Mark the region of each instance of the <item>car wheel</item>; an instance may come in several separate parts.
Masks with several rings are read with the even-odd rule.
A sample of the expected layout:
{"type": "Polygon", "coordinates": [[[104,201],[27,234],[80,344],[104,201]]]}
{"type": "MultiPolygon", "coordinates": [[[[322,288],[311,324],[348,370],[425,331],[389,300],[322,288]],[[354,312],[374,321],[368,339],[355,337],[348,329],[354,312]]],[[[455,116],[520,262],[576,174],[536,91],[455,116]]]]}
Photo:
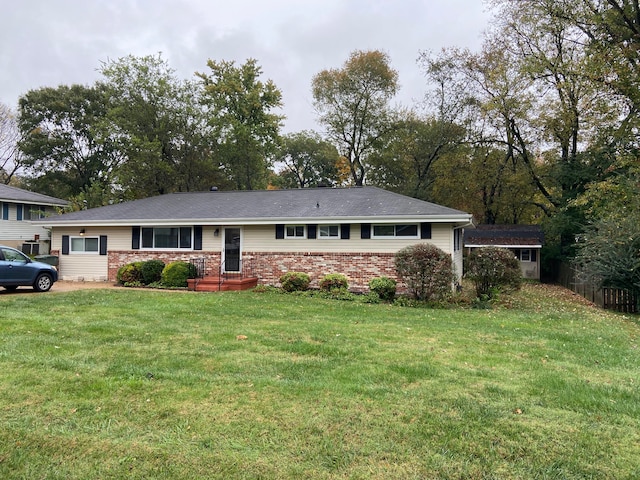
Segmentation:
{"type": "Polygon", "coordinates": [[[3,287],[8,291],[12,291],[10,292],[17,290],[18,286],[7,286],[3,287]]]}
{"type": "Polygon", "coordinates": [[[45,292],[49,290],[53,284],[52,277],[46,273],[42,273],[37,277],[35,282],[33,286],[34,290],[41,292],[45,292]]]}

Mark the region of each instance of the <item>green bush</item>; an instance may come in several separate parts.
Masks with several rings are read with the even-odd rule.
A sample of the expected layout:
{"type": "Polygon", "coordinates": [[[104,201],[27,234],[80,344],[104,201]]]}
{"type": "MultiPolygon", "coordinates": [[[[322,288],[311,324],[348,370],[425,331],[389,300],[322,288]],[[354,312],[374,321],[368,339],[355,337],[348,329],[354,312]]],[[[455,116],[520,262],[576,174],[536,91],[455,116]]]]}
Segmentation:
{"type": "Polygon", "coordinates": [[[397,286],[397,282],[395,280],[388,277],[380,277],[372,279],[369,283],[369,287],[370,291],[377,295],[381,300],[387,301],[391,301],[395,298],[397,286]]]}
{"type": "Polygon", "coordinates": [[[395,264],[398,275],[407,286],[415,299],[425,301],[438,301],[451,295],[453,284],[455,280],[452,260],[451,256],[434,245],[425,243],[405,247],[395,254],[395,264]]]}
{"type": "Polygon", "coordinates": [[[304,291],[308,290],[310,282],[310,278],[308,274],[301,272],[288,272],[280,277],[280,282],[284,291],[290,292],[299,291],[304,291]]]}
{"type": "Polygon", "coordinates": [[[141,269],[144,262],[131,262],[133,263],[126,264],[119,268],[118,270],[116,279],[118,284],[122,285],[141,284],[142,282],[142,274],[141,269]]]}
{"type": "Polygon", "coordinates": [[[519,261],[511,251],[505,248],[495,247],[482,247],[471,252],[468,259],[466,277],[473,281],[475,288],[477,297],[489,299],[494,298],[500,291],[516,290],[520,289],[522,284],[522,276],[519,261]]]}
{"type": "Polygon", "coordinates": [[[175,288],[176,287],[187,287],[187,279],[194,278],[197,272],[195,266],[189,262],[181,261],[174,261],[165,266],[162,272],[161,281],[164,286],[175,288]]]}
{"type": "Polygon", "coordinates": [[[159,282],[161,280],[162,272],[166,264],[160,260],[149,260],[142,263],[141,270],[142,281],[145,285],[149,285],[153,283],[159,282]]]}
{"type": "Polygon", "coordinates": [[[341,274],[334,273],[325,275],[319,282],[319,286],[321,290],[326,292],[330,292],[334,290],[348,290],[348,282],[347,277],[341,274]]]}

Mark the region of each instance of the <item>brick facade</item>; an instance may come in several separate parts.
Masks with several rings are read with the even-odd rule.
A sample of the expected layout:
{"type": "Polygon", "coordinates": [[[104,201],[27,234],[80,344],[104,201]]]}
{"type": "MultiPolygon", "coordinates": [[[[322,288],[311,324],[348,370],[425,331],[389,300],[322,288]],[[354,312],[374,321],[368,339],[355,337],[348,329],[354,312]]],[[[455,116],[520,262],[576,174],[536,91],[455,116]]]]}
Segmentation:
{"type": "Polygon", "coordinates": [[[279,277],[290,271],[294,271],[307,273],[311,279],[311,287],[317,287],[319,280],[327,274],[338,273],[346,276],[351,290],[364,291],[368,289],[368,284],[370,280],[377,277],[386,276],[397,280],[394,262],[394,254],[386,253],[332,253],[320,252],[290,253],[284,252],[280,253],[246,252],[242,255],[252,261],[254,274],[259,278],[259,283],[269,285],[279,285],[279,277]]]}
{"type": "MultiPolygon", "coordinates": [[[[370,280],[377,277],[386,276],[397,280],[394,262],[394,253],[343,253],[309,252],[302,253],[288,252],[273,253],[269,252],[243,252],[244,276],[256,276],[259,280],[259,284],[279,286],[279,277],[290,271],[304,272],[311,276],[311,287],[317,287],[320,279],[329,273],[339,273],[346,276],[351,290],[358,291],[366,291],[370,280]]],[[[220,252],[190,252],[170,251],[164,252],[142,251],[109,251],[108,256],[108,280],[115,283],[118,269],[126,264],[138,261],[157,259],[167,263],[178,260],[189,261],[193,259],[205,258],[206,262],[205,276],[217,274],[221,259],[220,252]]]]}

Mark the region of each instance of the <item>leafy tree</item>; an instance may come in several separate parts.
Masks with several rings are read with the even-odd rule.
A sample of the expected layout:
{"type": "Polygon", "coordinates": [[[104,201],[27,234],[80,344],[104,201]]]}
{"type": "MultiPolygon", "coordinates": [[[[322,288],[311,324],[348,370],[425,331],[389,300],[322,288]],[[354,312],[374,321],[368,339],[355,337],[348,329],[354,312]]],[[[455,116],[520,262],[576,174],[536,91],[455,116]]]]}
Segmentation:
{"type": "Polygon", "coordinates": [[[352,183],[358,186],[363,185],[369,166],[369,157],[376,148],[380,148],[393,123],[393,117],[389,103],[398,90],[398,73],[389,66],[390,61],[388,55],[379,51],[353,51],[341,69],[324,70],[313,77],[312,86],[315,107],[321,122],[326,128],[329,139],[337,145],[340,152],[348,162],[352,183]]]}
{"type": "Polygon", "coordinates": [[[382,187],[417,198],[428,200],[434,199],[431,190],[436,178],[434,167],[437,162],[448,156],[455,156],[466,136],[465,129],[455,124],[437,120],[433,118],[422,119],[413,114],[408,114],[406,118],[395,123],[385,148],[372,154],[370,159],[371,167],[369,177],[371,182],[382,187]]]}
{"type": "Polygon", "coordinates": [[[211,160],[211,141],[199,104],[199,94],[197,86],[193,82],[180,81],[165,60],[160,55],[140,57],[129,56],[104,63],[100,71],[104,77],[103,85],[109,95],[108,113],[104,128],[112,136],[118,139],[118,147],[125,160],[118,172],[118,180],[127,198],[137,198],[177,191],[191,191],[212,185],[217,180],[218,168],[211,160]]]}
{"type": "Polygon", "coordinates": [[[276,114],[272,111],[282,106],[282,93],[270,79],[265,82],[259,81],[262,71],[255,59],[250,59],[238,67],[233,61],[208,61],[209,74],[198,73],[204,90],[203,101],[209,108],[209,125],[218,141],[217,150],[224,174],[233,187],[239,190],[249,190],[263,188],[267,186],[270,163],[269,159],[275,153],[278,142],[282,116],[276,114]]]}
{"type": "Polygon", "coordinates": [[[283,136],[281,145],[275,158],[276,162],[282,166],[282,170],[279,174],[278,185],[284,188],[299,188],[323,186],[335,186],[338,182],[338,164],[340,157],[336,148],[332,144],[323,140],[316,132],[303,131],[283,136]]]}
{"type": "MultiPolygon", "coordinates": [[[[70,198],[88,193],[92,189],[109,189],[121,158],[112,137],[104,136],[100,126],[107,111],[105,89],[100,86],[90,87],[78,85],[67,86],[62,85],[56,88],[46,87],[30,91],[19,99],[19,118],[18,123],[21,134],[20,148],[24,156],[24,165],[31,178],[29,182],[32,187],[41,192],[60,197],[70,198]]],[[[102,202],[95,204],[89,203],[87,207],[102,205],[102,202]]]]}
{"type": "Polygon", "coordinates": [[[640,169],[635,158],[626,158],[631,165],[628,170],[621,167],[615,174],[603,181],[591,184],[584,193],[573,202],[573,206],[584,210],[587,223],[583,233],[578,237],[576,262],[585,274],[600,286],[627,289],[640,296],[640,194],[640,169]]]}

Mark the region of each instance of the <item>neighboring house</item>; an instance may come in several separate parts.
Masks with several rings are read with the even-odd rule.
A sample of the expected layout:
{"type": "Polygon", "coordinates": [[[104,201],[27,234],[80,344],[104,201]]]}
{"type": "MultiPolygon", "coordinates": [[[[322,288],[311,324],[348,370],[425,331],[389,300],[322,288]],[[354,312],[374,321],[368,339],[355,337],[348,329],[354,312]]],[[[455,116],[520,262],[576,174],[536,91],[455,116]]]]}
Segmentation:
{"type": "Polygon", "coordinates": [[[0,244],[10,246],[21,250],[27,254],[33,255],[49,253],[50,243],[49,231],[41,224],[35,224],[34,221],[43,219],[47,216],[57,213],[57,209],[68,205],[67,201],[6,185],[0,183],[0,244]]]}
{"type": "Polygon", "coordinates": [[[395,277],[394,254],[403,247],[421,242],[433,243],[452,256],[459,277],[462,273],[462,228],[471,222],[471,214],[371,187],[253,191],[216,191],[169,194],[47,218],[43,223],[52,228],[52,251],[59,255],[59,270],[62,279],[115,281],[118,268],[130,262],[149,259],[159,259],[165,262],[180,260],[199,262],[206,276],[216,275],[219,271],[256,277],[261,284],[277,285],[281,275],[289,271],[308,272],[314,286],[325,273],[341,273],[347,276],[352,289],[364,290],[371,279],[380,276],[395,277]]]}
{"type": "Polygon", "coordinates": [[[464,245],[469,251],[480,247],[491,246],[509,248],[519,260],[523,277],[530,279],[540,279],[540,252],[544,242],[544,235],[539,225],[479,225],[474,229],[467,229],[464,233],[464,245]]]}

